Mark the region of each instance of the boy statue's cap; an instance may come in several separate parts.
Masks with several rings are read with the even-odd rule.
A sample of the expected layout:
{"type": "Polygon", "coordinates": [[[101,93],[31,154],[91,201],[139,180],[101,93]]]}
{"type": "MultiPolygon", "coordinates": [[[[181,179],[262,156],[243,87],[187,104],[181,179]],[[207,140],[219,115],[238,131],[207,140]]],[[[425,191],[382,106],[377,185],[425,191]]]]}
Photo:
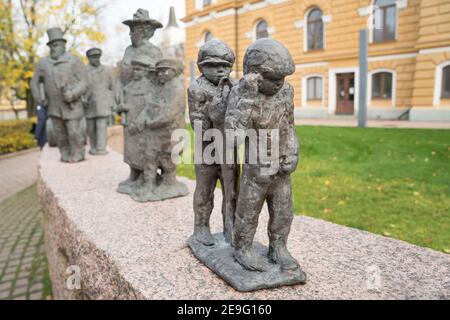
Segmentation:
{"type": "Polygon", "coordinates": [[[248,74],[252,69],[256,69],[262,73],[269,73],[278,76],[285,76],[292,75],[295,71],[295,64],[291,55],[286,47],[276,40],[268,38],[262,38],[253,43],[246,51],[244,59],[244,74],[248,74]]]}
{"type": "Polygon", "coordinates": [[[225,43],[221,41],[216,39],[211,39],[213,40],[208,41],[201,46],[198,54],[198,58],[197,62],[200,67],[207,64],[221,64],[226,65],[231,67],[235,61],[235,55],[229,46],[225,43]]]}
{"type": "Polygon", "coordinates": [[[88,50],[87,49],[86,55],[87,57],[94,56],[101,56],[102,54],[102,50],[98,48],[92,48],[88,50]]]}
{"type": "Polygon", "coordinates": [[[168,68],[172,69],[176,71],[179,69],[180,63],[178,60],[172,59],[162,59],[156,63],[156,69],[164,69],[168,68]]]}
{"type": "Polygon", "coordinates": [[[154,64],[152,60],[149,56],[145,55],[141,55],[136,57],[131,61],[131,65],[138,65],[151,68],[152,67],[154,67],[154,64]]]}

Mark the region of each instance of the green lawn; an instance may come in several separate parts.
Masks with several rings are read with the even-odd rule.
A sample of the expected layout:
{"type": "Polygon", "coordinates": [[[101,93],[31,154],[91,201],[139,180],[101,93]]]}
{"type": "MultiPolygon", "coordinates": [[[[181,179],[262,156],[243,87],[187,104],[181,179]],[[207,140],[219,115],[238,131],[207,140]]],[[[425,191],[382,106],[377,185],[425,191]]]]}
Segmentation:
{"type": "MultiPolygon", "coordinates": [[[[298,169],[293,175],[294,213],[301,215],[306,215],[395,238],[450,253],[450,130],[379,129],[338,128],[330,127],[296,127],[302,144],[301,159],[298,169]]],[[[178,174],[195,179],[193,165],[179,165],[178,174]]]]}

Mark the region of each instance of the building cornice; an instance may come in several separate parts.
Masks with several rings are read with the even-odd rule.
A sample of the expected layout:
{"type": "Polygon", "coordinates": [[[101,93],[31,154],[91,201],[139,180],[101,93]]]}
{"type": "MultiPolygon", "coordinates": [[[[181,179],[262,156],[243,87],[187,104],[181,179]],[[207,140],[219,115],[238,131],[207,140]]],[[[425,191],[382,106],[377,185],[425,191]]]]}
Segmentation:
{"type": "Polygon", "coordinates": [[[236,1],[220,4],[215,5],[213,4],[202,10],[196,11],[180,20],[184,22],[189,26],[204,22],[218,17],[222,17],[230,15],[236,14],[236,9],[238,14],[242,14],[248,12],[260,9],[268,6],[269,5],[276,5],[293,0],[256,0],[244,1],[236,0],[236,1]]]}

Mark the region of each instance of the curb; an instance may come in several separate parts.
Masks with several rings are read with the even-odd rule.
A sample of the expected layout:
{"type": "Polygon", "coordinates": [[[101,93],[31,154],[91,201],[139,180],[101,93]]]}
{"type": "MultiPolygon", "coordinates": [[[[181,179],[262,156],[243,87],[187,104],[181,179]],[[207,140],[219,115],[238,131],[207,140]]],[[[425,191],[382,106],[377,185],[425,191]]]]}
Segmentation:
{"type": "Polygon", "coordinates": [[[36,147],[32,148],[16,152],[4,154],[5,155],[0,155],[0,161],[6,159],[15,157],[20,156],[40,150],[39,147],[36,147]]]}

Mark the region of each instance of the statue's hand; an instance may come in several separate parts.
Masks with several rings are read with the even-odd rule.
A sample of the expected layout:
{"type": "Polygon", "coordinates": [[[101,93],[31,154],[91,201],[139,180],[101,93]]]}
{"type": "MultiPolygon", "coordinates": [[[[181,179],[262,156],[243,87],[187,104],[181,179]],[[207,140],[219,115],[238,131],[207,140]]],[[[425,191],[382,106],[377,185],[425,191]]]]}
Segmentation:
{"type": "Polygon", "coordinates": [[[68,103],[72,103],[74,98],[72,91],[69,89],[63,88],[62,91],[64,102],[68,103]]]}
{"type": "Polygon", "coordinates": [[[250,99],[254,99],[258,97],[259,89],[259,83],[262,79],[262,76],[258,73],[251,73],[246,75],[240,80],[239,85],[239,86],[241,93],[245,98],[250,99]]]}
{"type": "Polygon", "coordinates": [[[38,101],[38,104],[42,107],[47,107],[48,105],[48,100],[46,99],[40,99],[42,100],[38,101]]]}
{"type": "Polygon", "coordinates": [[[138,127],[133,123],[132,123],[128,125],[128,129],[130,133],[134,135],[135,134],[139,132],[138,127]]]}
{"type": "Polygon", "coordinates": [[[296,160],[289,157],[288,157],[281,162],[280,167],[280,172],[284,174],[291,174],[296,170],[297,166],[297,162],[296,160]]]}
{"type": "Polygon", "coordinates": [[[129,108],[122,104],[121,105],[120,104],[116,110],[116,112],[120,114],[121,113],[127,113],[129,110],[129,108]]]}

